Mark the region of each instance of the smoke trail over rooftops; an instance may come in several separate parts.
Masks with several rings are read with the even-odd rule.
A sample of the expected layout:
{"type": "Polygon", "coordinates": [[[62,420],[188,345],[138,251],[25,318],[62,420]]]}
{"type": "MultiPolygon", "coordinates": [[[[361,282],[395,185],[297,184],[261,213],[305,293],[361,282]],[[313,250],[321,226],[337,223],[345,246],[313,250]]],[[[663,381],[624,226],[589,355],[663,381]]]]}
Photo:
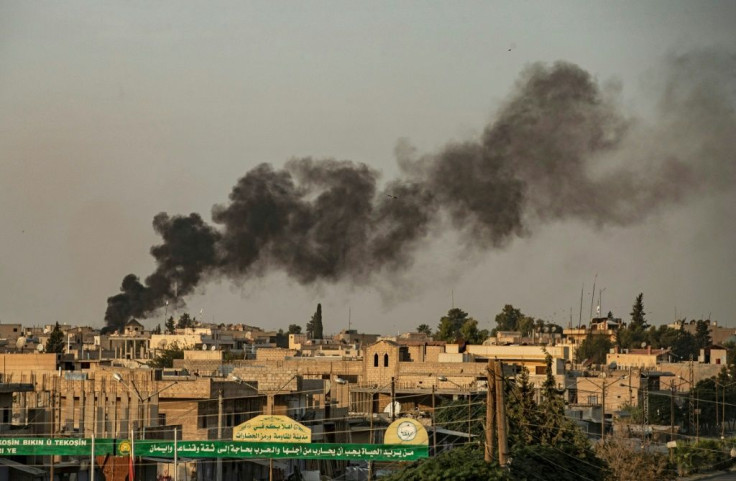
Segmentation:
{"type": "Polygon", "coordinates": [[[651,125],[625,117],[616,104],[616,89],[602,89],[589,73],[572,64],[560,62],[550,66],[535,64],[522,73],[511,95],[478,140],[449,144],[439,153],[417,157],[405,144],[396,150],[402,175],[379,188],[379,173],[366,165],[345,161],[302,158],[289,161],[281,170],[263,163],[244,175],[230,193],[228,203],[212,208],[213,227],[196,214],[182,216],[156,215],[152,226],[164,241],[150,250],[159,267],[142,282],[131,273],[123,279],[120,293],[109,298],[105,318],[108,328],[117,329],[132,316],[141,317],[192,292],[203,279],[222,276],[243,280],[280,269],[302,284],[344,281],[363,283],[381,271],[395,271],[411,265],[413,253],[435,225],[448,218],[470,246],[480,249],[499,248],[542,223],[576,218],[596,226],[632,224],[705,188],[729,188],[733,187],[736,120],[733,107],[733,92],[728,90],[736,62],[733,55],[704,52],[675,58],[671,64],[672,74],[660,101],[658,121],[651,125]]]}

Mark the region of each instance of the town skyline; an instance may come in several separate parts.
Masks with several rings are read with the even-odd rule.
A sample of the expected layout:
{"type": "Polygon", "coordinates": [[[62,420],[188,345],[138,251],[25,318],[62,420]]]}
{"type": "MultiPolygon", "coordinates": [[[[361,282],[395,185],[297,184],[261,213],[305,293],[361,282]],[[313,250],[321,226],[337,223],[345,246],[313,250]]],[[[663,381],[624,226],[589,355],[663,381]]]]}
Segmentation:
{"type": "MultiPolygon", "coordinates": [[[[651,125],[672,62],[693,55],[706,64],[715,58],[715,74],[733,74],[733,6],[712,4],[710,8],[667,2],[629,6],[560,4],[554,12],[532,3],[515,9],[499,4],[445,8],[353,7],[332,5],[291,11],[278,6],[234,7],[218,12],[160,7],[147,12],[109,3],[96,10],[74,2],[64,6],[7,4],[0,7],[4,37],[0,58],[7,74],[0,77],[0,145],[5,155],[0,167],[1,224],[0,321],[6,323],[68,322],[103,327],[107,297],[117,294],[123,277],[131,272],[143,279],[156,269],[148,250],[161,241],[150,226],[156,214],[186,215],[196,211],[209,224],[212,205],[223,205],[236,181],[264,161],[279,169],[294,158],[347,160],[379,171],[378,192],[400,175],[395,150],[413,146],[418,156],[437,156],[448,144],[477,140],[514,93],[519,77],[534,63],[570,62],[590,74],[605,95],[612,94],[624,118],[651,125]]],[[[342,279],[303,286],[279,269],[232,282],[226,277],[204,280],[186,297],[187,311],[209,322],[242,322],[276,328],[307,321],[317,303],[322,302],[328,332],[347,328],[388,333],[412,330],[422,322],[433,326],[455,303],[489,329],[505,304],[512,304],[526,314],[565,326],[587,318],[602,289],[602,309],[626,320],[636,295],[643,291],[649,322],[657,326],[680,318],[713,320],[729,326],[736,304],[732,291],[736,276],[733,150],[712,171],[719,182],[699,188],[679,185],[673,200],[624,225],[571,217],[539,222],[527,217],[522,229],[494,248],[466,248],[466,233],[443,225],[425,234],[406,267],[389,273],[380,271],[361,284],[342,279]]],[[[728,128],[734,116],[727,108],[713,125],[728,128]]],[[[164,320],[159,309],[144,322],[149,329],[164,320]]],[[[687,149],[667,138],[677,154],[687,149]]],[[[724,106],[734,107],[732,91],[724,106]]]]}

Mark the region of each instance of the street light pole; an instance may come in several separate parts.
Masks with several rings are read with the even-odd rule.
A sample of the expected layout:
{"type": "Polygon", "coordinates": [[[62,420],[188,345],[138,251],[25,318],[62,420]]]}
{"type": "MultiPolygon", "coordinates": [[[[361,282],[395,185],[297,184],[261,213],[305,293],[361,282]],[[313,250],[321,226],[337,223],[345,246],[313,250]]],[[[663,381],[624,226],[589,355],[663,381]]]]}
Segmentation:
{"type": "MultiPolygon", "coordinates": [[[[223,392],[221,388],[218,393],[218,431],[217,435],[219,441],[222,441],[223,429],[223,392]]],[[[222,481],[222,458],[218,457],[216,461],[217,469],[217,473],[216,477],[217,481],[222,481]]]]}
{"type": "Polygon", "coordinates": [[[601,441],[605,440],[605,430],[606,422],[605,418],[606,412],[605,408],[606,396],[606,389],[616,383],[629,377],[626,375],[622,378],[615,379],[608,383],[605,382],[606,373],[603,373],[603,379],[601,383],[602,394],[601,405],[601,441]]]}
{"type": "MultiPolygon", "coordinates": [[[[131,378],[130,383],[126,382],[122,375],[116,371],[112,376],[114,380],[126,386],[130,394],[131,390],[131,386],[138,399],[138,412],[137,414],[139,423],[143,423],[143,405],[152,398],[165,390],[178,384],[178,381],[174,381],[170,384],[160,389],[144,399],[134,382],[131,378]]],[[[131,450],[129,464],[129,481],[134,481],[135,477],[135,442],[134,429],[132,419],[129,418],[131,450]]],[[[145,433],[142,429],[140,433],[145,433]]],[[[130,406],[130,401],[127,405],[130,406]]]]}

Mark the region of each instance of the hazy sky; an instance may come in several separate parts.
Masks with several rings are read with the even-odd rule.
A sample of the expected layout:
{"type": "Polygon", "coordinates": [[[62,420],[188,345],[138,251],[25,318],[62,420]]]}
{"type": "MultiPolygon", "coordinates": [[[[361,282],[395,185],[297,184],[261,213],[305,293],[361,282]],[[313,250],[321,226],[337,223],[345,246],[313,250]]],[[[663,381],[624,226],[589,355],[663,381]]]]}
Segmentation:
{"type": "MultiPolygon", "coordinates": [[[[155,268],[148,249],[159,241],[150,224],[154,214],[199,212],[208,221],[212,205],[225,202],[236,180],[262,161],[279,167],[293,157],[333,158],[369,164],[389,180],[398,172],[394,149],[404,137],[422,153],[435,153],[449,142],[477,138],[511,91],[521,71],[532,62],[569,61],[592,73],[601,84],[621,84],[620,105],[627,114],[647,118],[656,106],[668,57],[710,47],[736,53],[736,2],[517,2],[122,2],[32,2],[0,1],[0,321],[37,325],[55,321],[102,326],[107,297],[117,293],[123,276],[132,272],[144,278],[155,268]]],[[[187,300],[190,312],[218,322],[241,322],[273,328],[305,323],[321,301],[326,333],[346,328],[350,309],[353,327],[370,332],[407,331],[424,322],[434,327],[453,302],[487,326],[507,302],[529,314],[563,324],[578,320],[581,286],[585,283],[584,320],[589,312],[594,275],[602,292],[602,309],[627,318],[636,294],[643,292],[648,319],[655,324],[669,322],[676,316],[703,317],[736,327],[736,179],[726,177],[723,189],[701,192],[632,226],[596,228],[577,222],[555,222],[533,228],[505,248],[478,253],[460,249],[456,235],[434,236],[398,280],[377,276],[369,285],[327,284],[303,288],[280,272],[236,285],[227,280],[208,282],[187,300]]],[[[163,313],[145,324],[150,327],[163,320],[163,313]]]]}

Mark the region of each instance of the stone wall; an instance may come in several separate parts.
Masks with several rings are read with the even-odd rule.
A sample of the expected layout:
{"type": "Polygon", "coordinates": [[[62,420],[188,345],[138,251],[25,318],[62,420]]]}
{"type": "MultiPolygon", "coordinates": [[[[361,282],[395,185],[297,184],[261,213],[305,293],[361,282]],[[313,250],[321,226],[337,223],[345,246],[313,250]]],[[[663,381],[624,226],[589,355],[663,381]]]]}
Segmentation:
{"type": "Polygon", "coordinates": [[[298,351],[294,349],[278,348],[267,348],[265,349],[258,349],[256,352],[256,361],[283,361],[287,357],[292,357],[297,355],[298,351]]]}
{"type": "Polygon", "coordinates": [[[35,353],[11,354],[0,354],[0,368],[3,375],[3,382],[17,382],[18,377],[22,374],[28,374],[33,372],[50,371],[56,370],[57,366],[57,354],[51,353],[43,353],[33,352],[35,353]]]}
{"type": "Polygon", "coordinates": [[[211,361],[222,361],[223,355],[223,351],[217,350],[213,351],[209,350],[205,351],[201,350],[184,350],[184,360],[196,361],[200,360],[211,361]]]}

